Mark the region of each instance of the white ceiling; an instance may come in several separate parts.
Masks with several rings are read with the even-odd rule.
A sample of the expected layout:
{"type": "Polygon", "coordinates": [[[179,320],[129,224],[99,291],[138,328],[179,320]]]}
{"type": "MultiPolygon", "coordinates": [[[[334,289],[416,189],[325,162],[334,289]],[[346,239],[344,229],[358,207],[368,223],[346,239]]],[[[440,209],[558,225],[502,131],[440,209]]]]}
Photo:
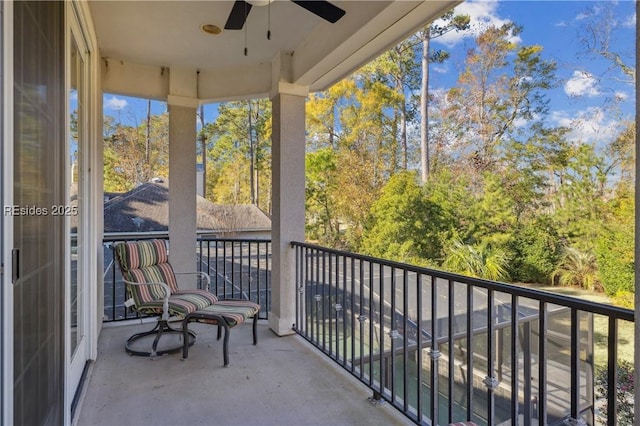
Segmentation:
{"type": "MultiPolygon", "coordinates": [[[[153,65],[172,67],[176,66],[201,69],[238,66],[253,62],[269,62],[277,51],[293,51],[298,43],[317,25],[323,25],[327,31],[333,26],[290,1],[276,1],[271,6],[271,40],[267,40],[267,35],[269,7],[253,7],[245,23],[248,55],[244,57],[245,31],[223,29],[234,1],[92,1],[90,5],[93,13],[99,43],[103,56],[153,65]],[[219,35],[210,35],[201,31],[202,24],[213,24],[224,30],[219,35]]],[[[339,22],[336,26],[345,27],[339,22]]]]}
{"type": "Polygon", "coordinates": [[[131,64],[156,67],[190,69],[209,72],[220,76],[240,73],[257,77],[282,53],[293,54],[293,73],[288,79],[291,83],[304,84],[312,89],[319,89],[342,77],[440,14],[457,3],[449,1],[331,1],[346,12],[345,16],[333,25],[288,0],[274,1],[270,6],[252,7],[243,30],[224,30],[225,23],[233,5],[234,1],[91,1],[89,3],[101,56],[106,59],[131,64]],[[203,24],[213,24],[223,29],[220,35],[209,35],[200,30],[203,24]],[[270,14],[271,40],[266,40],[270,14]],[[249,54],[244,55],[245,42],[249,54]]]}

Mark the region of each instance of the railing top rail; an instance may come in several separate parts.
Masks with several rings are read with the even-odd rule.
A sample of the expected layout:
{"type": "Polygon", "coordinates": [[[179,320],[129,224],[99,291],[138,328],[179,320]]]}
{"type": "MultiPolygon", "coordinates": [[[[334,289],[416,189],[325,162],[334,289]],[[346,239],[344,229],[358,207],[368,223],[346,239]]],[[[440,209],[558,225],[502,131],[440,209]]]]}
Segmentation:
{"type": "Polygon", "coordinates": [[[271,243],[272,240],[267,238],[234,238],[220,237],[204,236],[200,236],[196,239],[199,241],[215,241],[238,242],[245,242],[266,243],[271,243]]]}
{"type": "Polygon", "coordinates": [[[599,303],[537,289],[533,289],[505,283],[470,277],[449,272],[427,268],[350,252],[329,248],[314,244],[294,241],[291,246],[311,249],[381,265],[442,279],[462,283],[495,291],[507,293],[548,303],[567,307],[587,312],[608,316],[627,321],[634,322],[634,311],[616,306],[599,303]]]}
{"type": "MultiPolygon", "coordinates": [[[[103,242],[110,242],[123,241],[138,240],[159,238],[160,239],[168,239],[169,237],[168,233],[163,231],[159,231],[157,232],[146,232],[138,233],[134,232],[112,233],[105,233],[103,237],[103,242]]],[[[205,234],[198,234],[197,241],[221,241],[242,242],[271,243],[271,239],[265,238],[242,238],[220,237],[203,233],[205,234]]]]}
{"type": "Polygon", "coordinates": [[[163,232],[140,232],[142,233],[132,232],[106,233],[103,236],[103,242],[127,241],[132,240],[136,240],[149,239],[156,238],[165,239],[169,238],[168,232],[161,231],[163,232]]]}

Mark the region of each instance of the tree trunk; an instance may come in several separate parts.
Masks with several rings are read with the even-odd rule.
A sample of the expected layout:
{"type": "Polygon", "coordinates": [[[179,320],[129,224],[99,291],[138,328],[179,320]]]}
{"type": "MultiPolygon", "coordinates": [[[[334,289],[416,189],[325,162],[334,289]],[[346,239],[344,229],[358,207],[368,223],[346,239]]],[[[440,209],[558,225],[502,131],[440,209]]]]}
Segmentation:
{"type": "Polygon", "coordinates": [[[144,174],[145,182],[151,179],[154,176],[151,176],[150,153],[150,148],[151,118],[151,101],[152,100],[148,99],[147,104],[146,130],[145,145],[145,161],[144,174]]]}
{"type": "Polygon", "coordinates": [[[204,130],[205,124],[204,110],[203,105],[200,105],[201,132],[200,141],[201,145],[202,165],[203,169],[202,180],[202,197],[206,199],[206,181],[207,168],[206,145],[206,138],[204,130]]]}
{"type": "Polygon", "coordinates": [[[254,143],[253,131],[252,110],[252,102],[250,99],[248,102],[248,120],[249,130],[248,132],[250,148],[250,199],[252,204],[256,205],[255,193],[256,195],[255,189],[254,160],[255,162],[254,143]]]}
{"type": "Polygon", "coordinates": [[[422,182],[426,183],[428,179],[430,171],[430,161],[428,127],[428,105],[429,93],[428,89],[429,79],[429,63],[428,59],[430,42],[429,29],[427,28],[421,32],[422,46],[422,55],[421,59],[422,75],[420,101],[421,123],[421,174],[422,182]]]}

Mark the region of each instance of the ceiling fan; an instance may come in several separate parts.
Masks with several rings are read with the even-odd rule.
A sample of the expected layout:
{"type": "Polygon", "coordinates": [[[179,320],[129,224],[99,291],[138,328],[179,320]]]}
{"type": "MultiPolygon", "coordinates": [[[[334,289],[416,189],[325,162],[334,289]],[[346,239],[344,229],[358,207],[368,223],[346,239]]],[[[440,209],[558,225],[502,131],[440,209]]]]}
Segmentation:
{"type": "MultiPolygon", "coordinates": [[[[344,16],[346,12],[342,9],[332,4],[328,1],[318,1],[290,0],[294,3],[304,8],[310,12],[331,23],[335,23],[344,16]]],[[[239,30],[244,27],[247,17],[252,7],[252,3],[259,3],[254,0],[236,0],[233,6],[224,28],[227,30],[239,30]]],[[[265,4],[269,4],[271,0],[260,2],[265,4]]]]}

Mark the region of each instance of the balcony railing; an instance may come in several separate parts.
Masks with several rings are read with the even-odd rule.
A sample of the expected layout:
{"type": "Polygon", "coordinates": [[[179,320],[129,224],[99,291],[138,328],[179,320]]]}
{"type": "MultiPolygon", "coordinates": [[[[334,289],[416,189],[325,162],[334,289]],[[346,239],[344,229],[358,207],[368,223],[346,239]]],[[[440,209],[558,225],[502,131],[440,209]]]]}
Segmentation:
{"type": "Polygon", "coordinates": [[[609,391],[607,401],[597,401],[594,392],[594,371],[597,366],[606,366],[608,389],[616,390],[618,324],[622,321],[634,322],[633,311],[555,294],[372,258],[304,243],[293,243],[296,259],[296,318],[295,331],[356,377],[373,391],[372,401],[387,401],[417,424],[442,424],[470,420],[480,424],[595,424],[597,412],[604,402],[608,405],[608,424],[615,425],[616,393],[609,391]],[[603,356],[596,349],[596,340],[606,347],[603,356]],[[597,324],[606,323],[606,331],[593,329],[597,318],[597,324]]]}
{"type": "MultiPolygon", "coordinates": [[[[210,291],[221,298],[246,298],[261,304],[260,319],[266,319],[270,304],[271,278],[271,241],[263,239],[229,239],[199,236],[194,252],[197,270],[207,273],[211,279],[210,291]]],[[[105,236],[103,241],[104,253],[104,322],[121,321],[140,317],[137,313],[125,307],[124,302],[128,299],[120,271],[115,262],[114,244],[119,241],[133,241],[154,238],[169,240],[166,233],[122,234],[105,236]]]]}

